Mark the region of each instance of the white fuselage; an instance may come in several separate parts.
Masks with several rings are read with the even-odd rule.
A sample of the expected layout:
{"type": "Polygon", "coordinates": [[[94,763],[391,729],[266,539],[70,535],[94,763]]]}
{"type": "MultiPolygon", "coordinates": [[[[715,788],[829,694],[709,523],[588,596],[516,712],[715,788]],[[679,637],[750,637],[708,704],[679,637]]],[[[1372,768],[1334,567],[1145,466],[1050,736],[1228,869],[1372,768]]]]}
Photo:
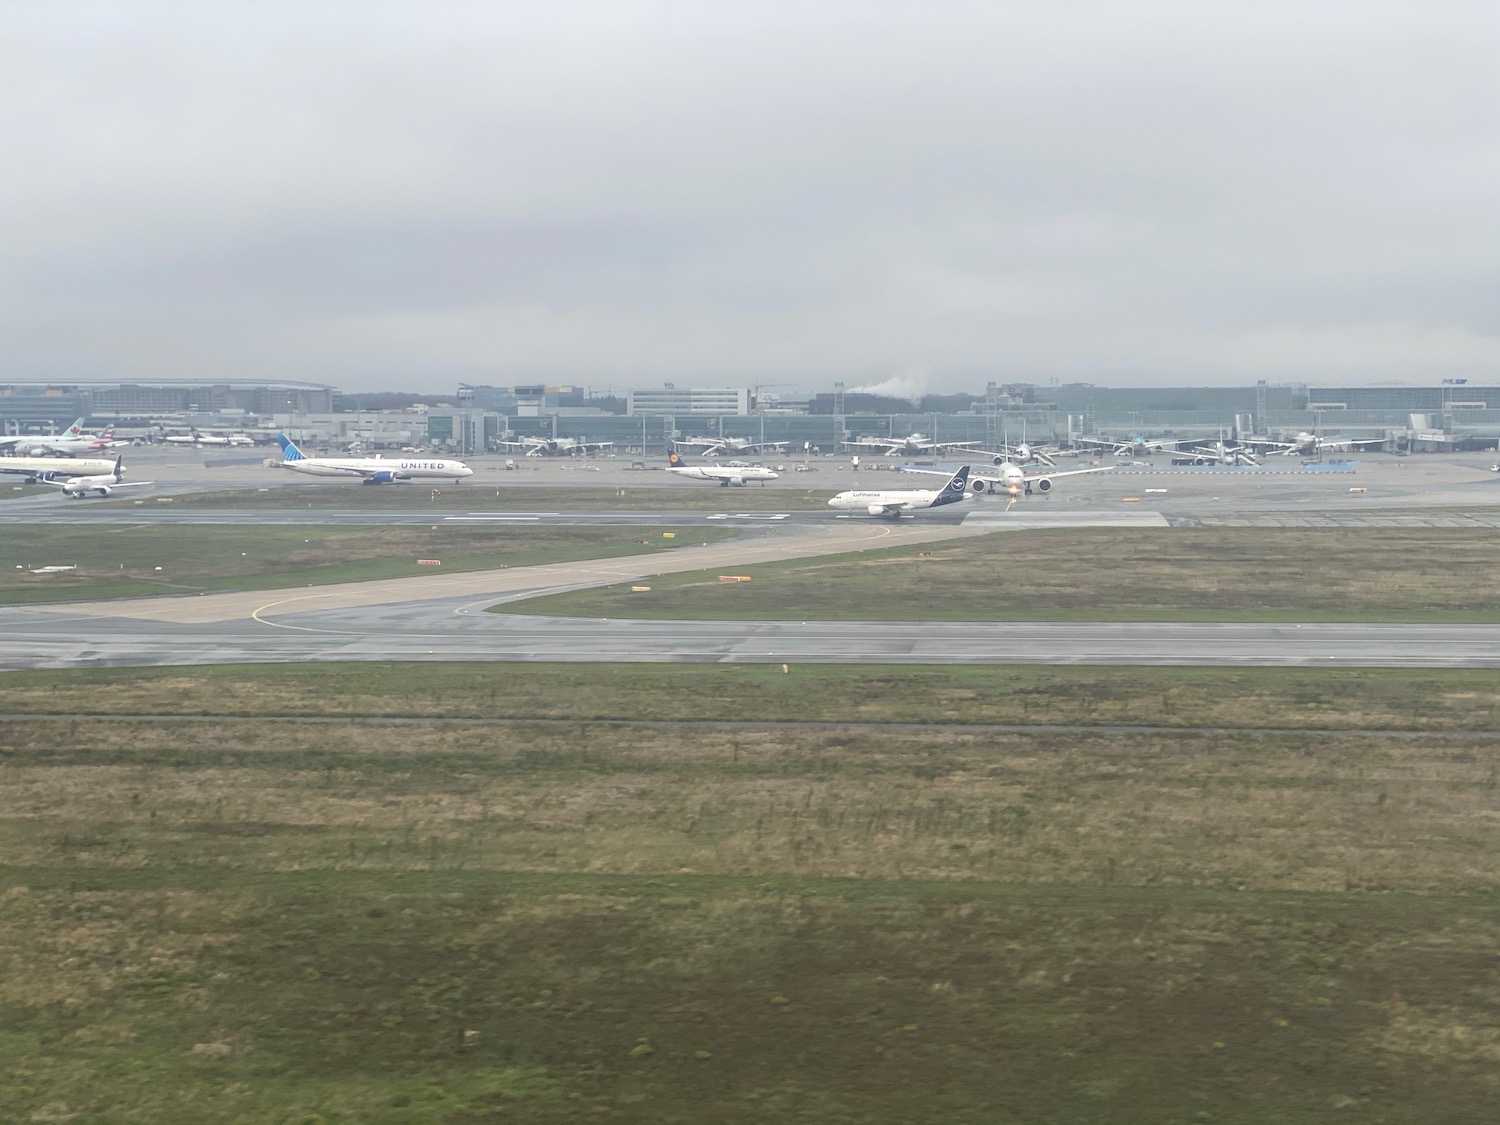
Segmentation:
{"type": "Polygon", "coordinates": [[[894,514],[900,511],[918,510],[932,507],[935,501],[944,494],[942,489],[929,490],[849,490],[838,494],[827,501],[828,506],[839,509],[862,510],[875,514],[882,512],[894,514]]]}
{"type": "Polygon", "coordinates": [[[759,466],[669,466],[664,470],[674,475],[689,479],[708,480],[731,485],[742,485],[750,481],[763,482],[780,478],[779,474],[773,470],[759,466]]]}
{"type": "Polygon", "coordinates": [[[25,474],[33,477],[49,474],[53,476],[79,476],[112,474],[114,461],[101,459],[77,459],[62,461],[55,458],[27,457],[0,457],[0,472],[25,474]]]}
{"type": "Polygon", "coordinates": [[[309,475],[337,477],[365,476],[390,474],[392,480],[421,479],[448,479],[456,481],[473,475],[473,471],[461,461],[437,458],[304,458],[297,460],[284,460],[277,463],[278,467],[309,475]]]}
{"type": "Polygon", "coordinates": [[[39,455],[46,453],[60,456],[75,457],[107,449],[111,443],[105,438],[94,435],[83,435],[75,437],[64,437],[33,439],[27,439],[14,445],[18,451],[39,455]]]}

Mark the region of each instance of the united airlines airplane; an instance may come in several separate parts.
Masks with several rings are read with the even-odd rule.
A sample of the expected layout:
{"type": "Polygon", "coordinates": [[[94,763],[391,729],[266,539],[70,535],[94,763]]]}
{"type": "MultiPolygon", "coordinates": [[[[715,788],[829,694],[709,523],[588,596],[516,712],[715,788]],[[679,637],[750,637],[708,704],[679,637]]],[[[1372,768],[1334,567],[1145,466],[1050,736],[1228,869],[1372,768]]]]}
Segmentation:
{"type": "Polygon", "coordinates": [[[277,467],[310,475],[340,477],[359,476],[364,484],[384,484],[416,479],[450,479],[456,483],[474,474],[462,461],[438,458],[412,457],[399,459],[335,457],[308,457],[283,433],[277,433],[276,439],[283,452],[283,459],[277,467]]]}

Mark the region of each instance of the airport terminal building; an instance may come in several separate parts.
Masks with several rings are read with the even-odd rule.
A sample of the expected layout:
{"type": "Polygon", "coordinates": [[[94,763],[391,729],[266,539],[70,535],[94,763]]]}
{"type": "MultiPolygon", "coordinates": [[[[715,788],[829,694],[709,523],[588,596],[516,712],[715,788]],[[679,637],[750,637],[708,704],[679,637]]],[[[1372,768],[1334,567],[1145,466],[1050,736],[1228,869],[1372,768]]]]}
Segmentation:
{"type": "Polygon", "coordinates": [[[461,385],[449,404],[398,411],[334,411],[334,387],[293,381],[28,384],[0,385],[0,432],[52,433],[78,418],[127,427],[284,428],[312,439],[334,442],[362,441],[377,447],[424,445],[468,453],[499,449],[500,443],[524,436],[614,443],[619,450],[659,453],[673,437],[718,437],[786,444],[788,452],[836,452],[844,440],[924,434],[929,440],[993,444],[1024,439],[1063,444],[1081,435],[1214,438],[1224,431],[1284,438],[1301,431],[1389,441],[1393,447],[1417,449],[1493,446],[1500,438],[1500,387],[1454,379],[1435,386],[1320,386],[1260,383],[1253,386],[1129,388],[1081,384],[992,386],[969,399],[969,409],[933,413],[909,408],[875,411],[866,396],[821,393],[802,403],[779,399],[768,408],[748,388],[672,386],[633,391],[604,410],[580,387],[461,385]]]}

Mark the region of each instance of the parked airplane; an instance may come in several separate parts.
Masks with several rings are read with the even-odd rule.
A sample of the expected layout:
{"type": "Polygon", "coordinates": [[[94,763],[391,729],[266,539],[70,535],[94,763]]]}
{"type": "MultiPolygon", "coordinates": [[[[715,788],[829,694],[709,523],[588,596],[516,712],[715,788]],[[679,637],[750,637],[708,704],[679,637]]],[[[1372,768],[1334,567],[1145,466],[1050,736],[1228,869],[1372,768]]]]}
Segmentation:
{"type": "Polygon", "coordinates": [[[28,483],[36,483],[46,476],[60,478],[108,473],[112,470],[113,462],[106,459],[76,459],[66,460],[50,457],[15,456],[0,458],[0,472],[23,475],[28,483]]]}
{"type": "Polygon", "coordinates": [[[779,477],[778,473],[765,467],[739,464],[731,464],[707,466],[700,465],[689,466],[677,452],[671,451],[668,457],[668,465],[664,471],[689,479],[717,481],[721,486],[742,486],[751,481],[765,482],[779,477]]]}
{"type": "Polygon", "coordinates": [[[338,477],[359,476],[365,484],[384,484],[416,479],[438,478],[459,481],[473,475],[473,470],[460,461],[438,458],[405,458],[388,460],[383,458],[306,457],[284,433],[277,433],[276,438],[283,452],[283,459],[276,467],[311,475],[338,477]]]}
{"type": "Polygon", "coordinates": [[[574,438],[553,438],[523,437],[514,441],[502,441],[497,444],[508,450],[522,451],[527,457],[585,454],[592,450],[603,450],[613,448],[613,442],[590,442],[574,438]]]}
{"type": "Polygon", "coordinates": [[[1316,434],[1303,431],[1298,433],[1291,442],[1283,443],[1268,442],[1255,444],[1270,453],[1288,456],[1316,456],[1324,452],[1346,452],[1365,446],[1379,447],[1385,445],[1385,439],[1328,439],[1316,434]]]}
{"type": "Polygon", "coordinates": [[[1003,445],[999,451],[983,450],[975,450],[990,456],[994,465],[1001,465],[1008,462],[1016,464],[1041,464],[1051,467],[1055,466],[1053,454],[1023,442],[1013,445],[1003,445]]]}
{"type": "Polygon", "coordinates": [[[1138,434],[1128,439],[1122,440],[1101,436],[1077,437],[1072,438],[1072,443],[1083,447],[1107,451],[1118,457],[1137,457],[1164,452],[1175,452],[1181,443],[1178,439],[1148,439],[1143,435],[1138,434]]]}
{"type": "Polygon", "coordinates": [[[83,429],[84,418],[80,417],[61,434],[53,435],[39,435],[31,434],[0,437],[0,448],[7,448],[18,454],[29,454],[36,450],[35,455],[40,455],[46,451],[50,442],[64,442],[84,436],[83,429]]]}
{"type": "Polygon", "coordinates": [[[205,434],[193,429],[190,435],[174,435],[166,437],[164,441],[169,444],[182,445],[191,445],[195,448],[209,446],[214,447],[251,446],[255,443],[248,435],[241,433],[229,435],[205,434]]]}
{"type": "Polygon", "coordinates": [[[150,484],[155,482],[126,482],[122,480],[123,475],[122,458],[117,458],[113,464],[112,472],[107,474],[80,476],[73,476],[65,480],[54,480],[50,475],[41,477],[39,482],[61,488],[65,499],[81,499],[91,492],[96,492],[102,497],[109,496],[116,488],[137,487],[150,484]]]}
{"type": "Polygon", "coordinates": [[[672,440],[675,447],[683,447],[706,456],[712,457],[724,452],[737,453],[758,452],[768,450],[779,451],[789,446],[789,442],[784,441],[760,443],[744,438],[689,437],[672,440]]]}
{"type": "Polygon", "coordinates": [[[979,443],[937,442],[928,439],[926,435],[918,432],[902,438],[886,439],[874,437],[866,437],[840,443],[845,447],[855,449],[868,449],[885,456],[915,456],[922,453],[939,452],[949,449],[968,450],[975,448],[979,443]]]}
{"type": "Polygon", "coordinates": [[[0,439],[0,444],[10,446],[15,453],[27,456],[58,456],[75,457],[83,454],[100,452],[118,443],[113,440],[113,423],[100,435],[86,434],[82,429],[83,418],[79,418],[62,435],[47,437],[32,435],[0,439]]]}
{"type": "Polygon", "coordinates": [[[1259,458],[1250,447],[1242,445],[1227,445],[1221,437],[1213,446],[1201,446],[1173,451],[1171,457],[1172,465],[1201,465],[1220,464],[1232,466],[1255,466],[1260,464],[1259,458]]]}
{"type": "Polygon", "coordinates": [[[903,512],[920,510],[951,504],[965,499],[970,467],[964,466],[951,476],[947,483],[938,489],[918,490],[850,490],[840,493],[827,501],[828,506],[835,508],[866,511],[869,515],[899,518],[903,512]]]}

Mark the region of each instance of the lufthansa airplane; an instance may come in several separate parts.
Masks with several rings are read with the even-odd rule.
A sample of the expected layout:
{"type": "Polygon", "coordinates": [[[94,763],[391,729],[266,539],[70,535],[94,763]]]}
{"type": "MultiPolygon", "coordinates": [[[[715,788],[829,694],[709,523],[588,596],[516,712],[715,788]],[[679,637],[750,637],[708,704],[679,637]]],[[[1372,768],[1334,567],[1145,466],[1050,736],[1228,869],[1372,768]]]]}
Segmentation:
{"type": "Polygon", "coordinates": [[[904,512],[933,508],[962,501],[968,496],[966,490],[970,467],[966,465],[957,471],[945,485],[938,489],[912,490],[851,490],[842,492],[827,501],[828,507],[866,511],[870,516],[899,518],[904,512]]]}

